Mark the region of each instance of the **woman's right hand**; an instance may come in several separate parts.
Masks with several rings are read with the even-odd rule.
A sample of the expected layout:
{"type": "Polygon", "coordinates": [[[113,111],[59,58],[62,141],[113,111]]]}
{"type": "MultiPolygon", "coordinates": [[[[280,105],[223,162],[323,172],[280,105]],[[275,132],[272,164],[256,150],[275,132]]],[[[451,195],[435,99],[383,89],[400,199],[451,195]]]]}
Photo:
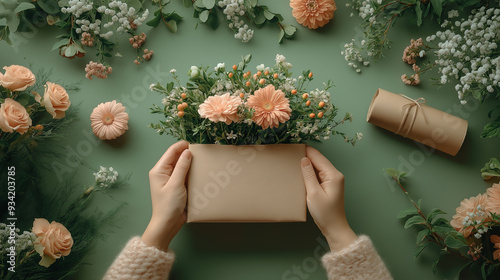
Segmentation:
{"type": "Polygon", "coordinates": [[[308,209],[315,222],[327,240],[330,247],[331,251],[337,251],[348,246],[354,242],[357,238],[356,234],[351,229],[346,219],[344,207],[344,176],[332,165],[330,161],[317,150],[308,146],[306,149],[306,157],[302,159],[301,163],[303,176],[306,187],[308,209]]]}

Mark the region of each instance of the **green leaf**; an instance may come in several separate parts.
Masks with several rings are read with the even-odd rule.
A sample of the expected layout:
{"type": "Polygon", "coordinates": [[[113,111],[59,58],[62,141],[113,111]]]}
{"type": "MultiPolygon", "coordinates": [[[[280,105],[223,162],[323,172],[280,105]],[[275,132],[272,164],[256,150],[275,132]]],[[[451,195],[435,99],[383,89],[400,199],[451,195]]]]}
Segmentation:
{"type": "Polygon", "coordinates": [[[398,183],[399,181],[400,183],[400,179],[406,176],[408,174],[406,172],[400,171],[396,169],[392,168],[387,168],[383,170],[385,171],[385,173],[392,178],[396,179],[398,183]]]}
{"type": "Polygon", "coordinates": [[[216,13],[215,13],[213,9],[212,11],[209,15],[209,17],[207,21],[207,23],[211,28],[215,30],[216,29],[219,27],[219,19],[216,13]]]}
{"type": "Polygon", "coordinates": [[[280,45],[281,43],[282,45],[283,41],[285,34],[284,29],[280,28],[279,36],[278,38],[279,40],[278,41],[280,45]]]}
{"type": "Polygon", "coordinates": [[[152,19],[147,22],[146,25],[153,27],[157,27],[159,24],[161,20],[161,15],[159,14],[152,19]]]}
{"type": "Polygon", "coordinates": [[[422,244],[416,247],[414,254],[414,258],[417,258],[422,252],[430,243],[428,242],[423,244],[422,244]]]}
{"type": "Polygon", "coordinates": [[[284,32],[285,30],[285,34],[288,38],[292,36],[293,36],[297,29],[296,27],[292,25],[289,25],[285,27],[284,32]]]}
{"type": "Polygon", "coordinates": [[[487,276],[486,271],[487,262],[483,262],[481,266],[481,274],[483,279],[486,280],[487,280],[487,276]]]}
{"type": "Polygon", "coordinates": [[[72,57],[76,54],[77,50],[75,46],[71,45],[72,46],[67,47],[64,54],[67,57],[72,57]]]}
{"type": "Polygon", "coordinates": [[[498,117],[498,118],[492,121],[485,126],[482,133],[481,134],[481,138],[485,138],[500,137],[500,117],[498,117]]]}
{"type": "Polygon", "coordinates": [[[495,158],[490,158],[490,161],[484,165],[484,167],[479,171],[481,171],[481,175],[484,180],[488,180],[494,177],[499,177],[500,179],[500,162],[495,158]]]}
{"type": "Polygon", "coordinates": [[[39,0],[35,2],[40,6],[40,7],[42,10],[49,14],[56,14],[60,12],[60,8],[58,4],[57,0],[39,0]]]}
{"type": "Polygon", "coordinates": [[[202,22],[206,22],[208,20],[209,12],[208,10],[205,10],[201,12],[199,16],[200,21],[202,22]]]}
{"type": "Polygon", "coordinates": [[[194,2],[194,6],[198,8],[205,9],[205,7],[202,0],[197,0],[194,2]]]}
{"type": "Polygon", "coordinates": [[[215,0],[203,0],[203,2],[204,6],[208,9],[212,9],[215,5],[215,0]]]}
{"type": "Polygon", "coordinates": [[[438,259],[433,263],[432,268],[433,274],[436,275],[437,266],[440,260],[441,256],[441,254],[438,259]]]}
{"type": "Polygon", "coordinates": [[[415,225],[420,224],[424,224],[425,222],[424,218],[419,215],[418,216],[414,216],[408,219],[405,224],[404,227],[404,229],[407,229],[415,225]]]}
{"type": "Polygon", "coordinates": [[[431,224],[433,220],[437,215],[443,214],[447,214],[445,212],[437,208],[433,208],[427,217],[427,219],[431,224]]]}
{"type": "Polygon", "coordinates": [[[410,216],[417,215],[418,213],[418,211],[414,208],[411,208],[407,209],[401,210],[397,216],[398,219],[402,219],[407,217],[410,216]]]}
{"type": "Polygon", "coordinates": [[[34,9],[35,7],[36,6],[32,4],[27,2],[22,2],[15,8],[14,13],[16,14],[22,11],[30,9],[34,9]]]}
{"type": "Polygon", "coordinates": [[[5,18],[1,18],[0,21],[0,26],[6,26],[7,24],[7,19],[5,18]]]}
{"type": "Polygon", "coordinates": [[[269,20],[271,20],[276,16],[266,8],[263,11],[263,13],[266,19],[269,20]]]}
{"type": "Polygon", "coordinates": [[[442,12],[442,7],[443,5],[442,0],[430,0],[431,4],[435,14],[437,15],[440,20],[442,12]]]}
{"type": "Polygon", "coordinates": [[[456,249],[466,246],[465,242],[454,237],[455,236],[448,235],[445,239],[445,243],[448,247],[456,249]]]}
{"type": "Polygon", "coordinates": [[[418,232],[416,240],[417,244],[421,242],[431,233],[430,230],[426,228],[427,229],[424,229],[418,232]]]}
{"type": "Polygon", "coordinates": [[[11,32],[16,32],[20,22],[19,17],[18,17],[14,15],[14,16],[11,17],[10,20],[7,21],[7,25],[11,32]]]}
{"type": "Polygon", "coordinates": [[[176,33],[178,29],[177,22],[174,20],[170,20],[169,22],[168,20],[168,24],[167,26],[170,31],[174,33],[176,33]]]}
{"type": "Polygon", "coordinates": [[[54,44],[51,51],[53,51],[57,50],[61,47],[66,45],[69,44],[69,38],[64,38],[66,39],[63,39],[59,41],[54,44]]]}
{"type": "Polygon", "coordinates": [[[415,6],[415,10],[417,18],[417,26],[421,26],[422,22],[422,12],[420,4],[420,0],[419,2],[418,0],[415,6]]]}

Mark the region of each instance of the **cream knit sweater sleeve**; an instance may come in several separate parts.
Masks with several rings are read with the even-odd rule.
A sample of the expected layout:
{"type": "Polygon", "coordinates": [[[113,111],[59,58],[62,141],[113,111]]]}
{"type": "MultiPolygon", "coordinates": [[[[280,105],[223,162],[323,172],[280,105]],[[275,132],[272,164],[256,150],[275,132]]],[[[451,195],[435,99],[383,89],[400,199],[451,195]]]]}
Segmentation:
{"type": "Polygon", "coordinates": [[[103,280],[166,280],[168,276],[175,259],[175,255],[173,251],[164,252],[154,247],[149,247],[142,241],[140,237],[135,237],[130,240],[122,251],[115,260],[104,276],[103,280]]]}
{"type": "Polygon", "coordinates": [[[328,278],[330,280],[365,280],[363,279],[389,280],[393,279],[385,265],[373,246],[369,236],[361,235],[353,244],[337,252],[332,252],[325,254],[322,258],[322,262],[327,272],[328,278]]]}

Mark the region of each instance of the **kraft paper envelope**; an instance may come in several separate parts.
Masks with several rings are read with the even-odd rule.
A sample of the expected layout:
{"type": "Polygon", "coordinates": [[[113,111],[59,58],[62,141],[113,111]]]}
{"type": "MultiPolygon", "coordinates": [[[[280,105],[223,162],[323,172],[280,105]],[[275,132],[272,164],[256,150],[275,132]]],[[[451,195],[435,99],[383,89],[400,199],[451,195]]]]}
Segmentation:
{"type": "Polygon", "coordinates": [[[301,171],[301,160],[305,155],[305,144],[285,144],[244,146],[203,144],[190,144],[189,149],[192,154],[192,162],[188,176],[187,190],[188,189],[187,222],[285,222],[306,221],[306,206],[305,187],[301,171]]]}
{"type": "Polygon", "coordinates": [[[367,121],[373,124],[421,143],[449,154],[453,156],[457,154],[463,143],[466,135],[468,123],[467,121],[457,117],[423,104],[423,97],[415,100],[405,96],[392,93],[382,89],[378,89],[372,100],[367,117],[367,121]]]}

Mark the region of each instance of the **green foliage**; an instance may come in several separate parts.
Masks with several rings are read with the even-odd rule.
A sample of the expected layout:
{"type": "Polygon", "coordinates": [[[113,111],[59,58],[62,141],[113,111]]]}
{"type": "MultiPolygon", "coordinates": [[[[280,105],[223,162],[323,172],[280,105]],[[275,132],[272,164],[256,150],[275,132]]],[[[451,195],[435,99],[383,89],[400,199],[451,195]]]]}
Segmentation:
{"type": "MultiPolygon", "coordinates": [[[[490,277],[500,274],[500,260],[495,260],[493,257],[494,244],[490,240],[491,235],[500,233],[500,216],[494,213],[489,213],[488,219],[483,219],[477,224],[473,224],[472,228],[472,232],[467,238],[463,235],[462,231],[458,231],[450,225],[449,221],[440,215],[446,215],[446,213],[438,208],[434,208],[426,216],[423,212],[420,199],[416,204],[399,180],[402,172],[392,168],[388,168],[384,170],[400,187],[406,195],[414,207],[409,209],[401,210],[397,216],[398,219],[405,220],[404,228],[408,229],[413,227],[418,230],[416,238],[416,248],[413,256],[417,258],[430,244],[434,244],[441,248],[440,253],[440,257],[433,263],[432,268],[434,275],[442,255],[453,255],[467,262],[459,271],[459,277],[463,270],[468,269],[473,270],[476,266],[484,279],[494,279],[490,277]],[[479,237],[475,236],[479,233],[479,237]]],[[[498,165],[498,161],[492,158],[492,166],[498,165]]],[[[485,165],[489,168],[489,164],[485,165]]]]}
{"type": "Polygon", "coordinates": [[[247,73],[248,64],[251,59],[251,55],[243,56],[241,62],[234,66],[238,69],[231,71],[226,71],[223,67],[210,72],[207,67],[192,67],[190,81],[182,86],[176,75],[173,77],[179,86],[174,86],[174,81],[163,84],[157,83],[151,89],[164,95],[163,106],[153,105],[151,112],[155,114],[160,114],[165,118],[156,124],[149,125],[161,135],[165,133],[192,143],[209,144],[222,144],[243,145],[289,143],[303,143],[327,139],[332,135],[340,135],[348,142],[354,145],[356,138],[350,139],[335,128],[352,118],[348,113],[342,120],[337,120],[338,109],[331,102],[330,93],[326,91],[333,86],[332,82],[324,83],[325,89],[308,90],[307,86],[313,78],[309,70],[302,72],[302,78],[294,79],[289,69],[291,64],[284,61],[276,63],[273,67],[268,67],[260,72],[260,78],[247,73]],[[278,127],[264,129],[252,121],[253,110],[243,105],[255,91],[270,85],[281,90],[289,101],[291,115],[288,121],[280,123],[278,127]],[[206,118],[201,118],[197,108],[210,96],[221,95],[226,93],[241,100],[243,104],[237,110],[238,120],[229,123],[212,121],[206,118]],[[184,102],[188,106],[183,109],[178,109],[184,102]],[[182,111],[182,116],[177,115],[182,111]],[[320,103],[325,104],[320,107],[320,103]],[[308,96],[304,97],[305,92],[308,96]]]}
{"type": "Polygon", "coordinates": [[[182,17],[179,15],[174,11],[168,13],[163,10],[170,2],[170,0],[164,1],[158,0],[158,2],[159,8],[155,11],[153,15],[154,15],[153,19],[152,19],[146,23],[149,26],[156,27],[162,22],[166,25],[169,30],[174,33],[177,32],[177,28],[178,24],[182,21],[182,17]]]}
{"type": "Polygon", "coordinates": [[[500,162],[495,158],[490,158],[490,161],[484,165],[484,167],[479,171],[481,171],[481,175],[484,180],[488,180],[495,177],[500,178],[500,162]]]}
{"type": "Polygon", "coordinates": [[[481,138],[485,138],[500,137],[500,116],[493,120],[487,124],[485,126],[481,134],[481,138]]]}
{"type": "Polygon", "coordinates": [[[406,172],[400,171],[393,168],[387,168],[384,170],[386,174],[395,180],[399,183],[400,183],[401,178],[404,178],[407,174],[406,172]]]}
{"type": "MultiPolygon", "coordinates": [[[[245,14],[240,18],[258,28],[261,28],[268,23],[278,25],[280,29],[278,39],[279,45],[286,39],[294,38],[293,37],[297,29],[292,25],[286,25],[283,23],[284,19],[280,14],[270,11],[268,7],[264,5],[259,5],[257,0],[244,0],[245,14]]],[[[225,18],[227,16],[223,13],[224,7],[220,7],[215,0],[196,0],[192,1],[188,0],[184,0],[184,5],[188,8],[193,8],[193,17],[198,19],[203,23],[209,25],[212,29],[216,29],[219,27],[220,17],[225,18]]],[[[238,28],[234,27],[232,23],[227,25],[236,33],[238,33],[238,28]]]]}

